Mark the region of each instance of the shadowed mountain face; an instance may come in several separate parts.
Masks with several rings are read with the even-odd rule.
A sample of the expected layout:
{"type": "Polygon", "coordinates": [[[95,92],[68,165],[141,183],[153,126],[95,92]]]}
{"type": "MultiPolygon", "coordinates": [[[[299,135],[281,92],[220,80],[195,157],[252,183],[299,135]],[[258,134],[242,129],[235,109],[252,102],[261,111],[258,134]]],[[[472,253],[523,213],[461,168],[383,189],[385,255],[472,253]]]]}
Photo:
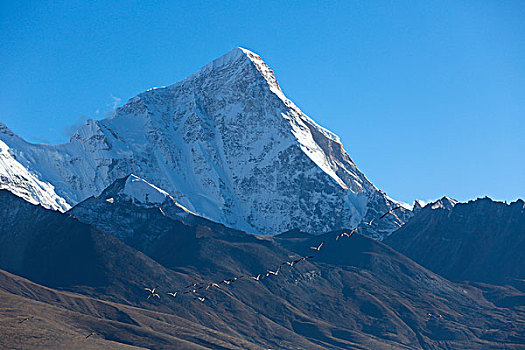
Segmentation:
{"type": "MultiPolygon", "coordinates": [[[[335,233],[316,236],[301,233],[272,236],[254,236],[219,225],[186,224],[154,207],[147,207],[127,200],[108,202],[103,196],[91,198],[95,212],[99,204],[108,203],[102,210],[117,223],[108,227],[116,228],[120,222],[131,247],[88,223],[81,223],[76,218],[34,206],[4,191],[0,191],[1,215],[9,219],[9,228],[1,231],[0,267],[48,286],[74,291],[76,301],[66,300],[55,290],[43,293],[42,287],[25,281],[21,289],[12,276],[5,277],[0,286],[14,301],[18,296],[39,300],[51,307],[60,307],[76,314],[62,316],[76,321],[69,331],[76,334],[91,327],[104,339],[132,345],[160,349],[173,347],[169,340],[183,337],[184,342],[215,349],[222,348],[337,349],[373,349],[502,348],[517,348],[525,342],[525,309],[518,301],[524,295],[508,286],[498,290],[488,285],[481,289],[465,284],[452,283],[425,269],[385,245],[358,234],[335,242],[335,233]],[[183,288],[192,282],[219,282],[223,279],[241,275],[253,276],[306,254],[316,257],[291,267],[284,265],[279,274],[259,281],[243,278],[220,288],[201,289],[197,294],[210,298],[203,303],[196,301],[192,293],[170,297],[165,293],[183,288]],[[156,286],[162,298],[146,299],[145,287],[156,286]],[[327,241],[319,253],[309,249],[321,241],[327,241]],[[82,320],[87,316],[95,318],[88,328],[82,320]],[[32,248],[33,240],[46,249],[32,248]],[[203,334],[209,334],[207,345],[203,339],[203,334]],[[17,255],[9,252],[20,246],[17,255]],[[141,229],[129,231],[133,226],[141,229]]],[[[47,320],[54,311],[34,310],[36,320],[47,320]]],[[[40,323],[36,328],[57,327],[40,323]]],[[[24,316],[29,310],[20,310],[24,316]]]]}
{"type": "Polygon", "coordinates": [[[461,203],[450,206],[443,206],[438,203],[429,204],[415,214],[411,220],[385,240],[385,243],[409,257],[423,266],[451,280],[465,280],[499,284],[512,284],[522,288],[525,275],[525,204],[521,199],[508,205],[485,198],[465,203],[461,203]]]}

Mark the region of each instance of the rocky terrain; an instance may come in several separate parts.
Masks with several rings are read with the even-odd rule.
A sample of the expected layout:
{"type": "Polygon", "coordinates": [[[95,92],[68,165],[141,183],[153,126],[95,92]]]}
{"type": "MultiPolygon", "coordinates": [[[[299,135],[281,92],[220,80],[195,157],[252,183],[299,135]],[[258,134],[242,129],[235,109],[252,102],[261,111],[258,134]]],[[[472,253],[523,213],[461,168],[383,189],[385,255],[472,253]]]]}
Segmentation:
{"type": "Polygon", "coordinates": [[[510,284],[523,287],[525,279],[525,213],[525,204],[522,199],[511,203],[496,202],[488,198],[477,199],[466,203],[458,203],[446,197],[434,203],[430,203],[416,213],[410,221],[386,239],[385,243],[409,257],[423,266],[451,280],[465,280],[496,284],[510,284]]]}
{"type": "MultiPolygon", "coordinates": [[[[429,271],[383,244],[358,233],[335,241],[336,231],[318,236],[296,231],[274,236],[249,234],[217,224],[207,225],[205,220],[189,224],[166,214],[153,204],[140,203],[128,196],[115,196],[112,204],[98,196],[118,224],[122,221],[123,233],[108,234],[68,213],[64,214],[32,205],[5,191],[0,191],[0,212],[3,217],[18,218],[0,232],[0,268],[6,270],[0,288],[9,300],[18,301],[17,306],[2,312],[2,317],[9,321],[9,339],[19,339],[25,349],[35,342],[27,328],[38,334],[56,332],[57,324],[49,321],[58,306],[62,318],[71,321],[57,341],[67,344],[80,341],[80,335],[96,332],[95,342],[112,341],[111,346],[129,345],[150,348],[169,348],[176,344],[207,348],[358,349],[519,348],[524,342],[524,305],[516,302],[524,294],[511,287],[476,286],[451,282],[429,271]],[[313,254],[316,258],[281,268],[279,275],[261,279],[241,278],[230,284],[221,283],[220,287],[172,297],[166,294],[194,283],[218,282],[236,276],[255,276],[306,254],[313,254]],[[146,287],[156,287],[161,297],[147,299],[146,287]],[[39,308],[29,309],[20,297],[38,301],[39,308]],[[320,253],[309,249],[322,241],[326,242],[320,253]],[[203,302],[194,299],[194,294],[209,298],[203,302]],[[35,317],[20,324],[13,322],[30,316],[35,317]],[[129,227],[141,228],[130,232],[129,227]]],[[[112,189],[127,187],[117,183],[112,189]]]]}

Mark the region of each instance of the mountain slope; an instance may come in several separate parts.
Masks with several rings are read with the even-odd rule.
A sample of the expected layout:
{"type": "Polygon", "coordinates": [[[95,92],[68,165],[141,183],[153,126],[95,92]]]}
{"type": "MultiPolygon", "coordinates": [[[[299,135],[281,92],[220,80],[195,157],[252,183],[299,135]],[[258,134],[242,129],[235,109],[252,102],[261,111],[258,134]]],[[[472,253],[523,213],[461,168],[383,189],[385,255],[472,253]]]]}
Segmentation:
{"type": "Polygon", "coordinates": [[[57,290],[40,285],[0,269],[0,334],[0,348],[5,349],[149,349],[262,349],[251,342],[235,337],[230,336],[174,315],[139,308],[89,297],[80,294],[57,290]],[[30,319],[21,323],[26,317],[30,319]],[[86,338],[92,332],[96,333],[86,338]]]}
{"type": "MultiPolygon", "coordinates": [[[[41,174],[42,178],[54,185],[58,194],[72,205],[99,193],[115,180],[132,173],[165,190],[183,206],[199,215],[238,229],[262,233],[280,232],[298,227],[311,232],[324,232],[351,226],[365,218],[370,218],[393,207],[395,203],[366,179],[343,148],[338,137],[315,123],[282,93],[271,69],[256,54],[241,48],[237,48],[210,63],[184,80],[168,87],[151,89],[131,99],[110,118],[99,121],[91,120],[74,135],[69,143],[57,146],[33,145],[7,133],[0,133],[0,137],[11,149],[13,156],[31,172],[41,174]]],[[[412,214],[404,209],[379,224],[370,233],[379,240],[401,225],[412,214]]]]}
{"type": "MultiPolygon", "coordinates": [[[[61,197],[56,194],[52,185],[48,183],[39,180],[38,177],[30,172],[9,153],[9,148],[5,143],[0,140],[0,189],[5,189],[33,204],[40,204],[49,209],[59,210],[63,211],[68,210],[71,206],[61,197]]],[[[0,133],[2,129],[2,125],[0,122],[0,133]]]]}
{"type": "Polygon", "coordinates": [[[507,204],[485,198],[473,201],[451,205],[442,205],[451,202],[446,199],[429,204],[415,214],[410,221],[386,239],[386,243],[434,272],[453,280],[465,280],[499,284],[506,283],[515,284],[525,279],[525,258],[523,254],[525,250],[525,206],[522,200],[507,204]]]}
{"type": "MultiPolygon", "coordinates": [[[[510,288],[494,291],[487,285],[486,292],[503,305],[511,304],[513,308],[498,307],[484,295],[485,291],[471,286],[452,283],[430,272],[388,247],[371,239],[355,234],[349,239],[335,240],[335,233],[316,236],[298,232],[271,236],[253,236],[223,227],[219,232],[205,223],[186,225],[176,218],[164,214],[156,207],[145,207],[123,197],[109,204],[103,195],[86,200],[69,211],[81,220],[93,220],[93,224],[108,228],[111,233],[123,239],[161,264],[174,270],[193,274],[203,281],[220,281],[225,278],[241,275],[254,276],[269,269],[274,270],[280,262],[293,260],[300,256],[314,254],[315,258],[292,267],[283,266],[277,278],[266,278],[258,283],[244,278],[223,289],[204,292],[210,299],[210,306],[224,317],[233,316],[250,325],[251,330],[242,330],[247,337],[264,332],[266,339],[279,338],[282,330],[258,330],[258,317],[251,317],[254,313],[298,334],[323,348],[456,348],[515,347],[525,341],[519,334],[525,326],[522,322],[507,323],[503,320],[518,320],[523,309],[519,301],[524,294],[510,288]],[[326,242],[321,252],[315,254],[309,247],[318,245],[322,241],[326,242]],[[484,330],[499,329],[503,337],[484,330]]],[[[284,348],[295,347],[289,343],[277,342],[270,347],[284,348]]]]}

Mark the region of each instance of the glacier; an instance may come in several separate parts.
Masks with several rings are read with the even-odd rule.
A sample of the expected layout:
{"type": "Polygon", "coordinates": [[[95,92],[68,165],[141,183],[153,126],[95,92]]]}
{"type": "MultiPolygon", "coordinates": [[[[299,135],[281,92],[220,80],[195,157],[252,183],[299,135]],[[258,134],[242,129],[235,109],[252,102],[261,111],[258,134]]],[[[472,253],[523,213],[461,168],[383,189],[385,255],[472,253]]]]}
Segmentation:
{"type": "MultiPolygon", "coordinates": [[[[170,86],[150,89],[129,100],[110,117],[102,120],[90,120],[71,137],[70,142],[58,145],[31,144],[14,134],[0,122],[0,138],[9,157],[37,185],[34,190],[25,192],[23,198],[57,210],[64,211],[91,196],[97,195],[117,179],[133,174],[168,193],[182,206],[202,217],[242,230],[255,233],[275,233],[297,228],[309,232],[318,233],[350,227],[365,219],[369,219],[399,204],[372,184],[358,168],[344,149],[338,136],[317,124],[284,95],[271,68],[256,54],[243,48],[235,48],[183,80],[170,86]]],[[[404,208],[374,225],[368,235],[380,240],[400,226],[413,214],[404,208]]],[[[16,184],[4,182],[4,174],[8,171],[4,165],[0,170],[2,186],[15,192],[16,184]]]]}

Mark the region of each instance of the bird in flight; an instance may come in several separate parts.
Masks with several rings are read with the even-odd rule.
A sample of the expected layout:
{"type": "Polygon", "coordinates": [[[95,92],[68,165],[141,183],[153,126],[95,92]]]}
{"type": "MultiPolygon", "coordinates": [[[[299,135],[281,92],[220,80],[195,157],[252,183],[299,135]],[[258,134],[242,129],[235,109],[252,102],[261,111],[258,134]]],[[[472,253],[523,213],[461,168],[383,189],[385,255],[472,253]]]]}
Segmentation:
{"type": "Polygon", "coordinates": [[[156,298],[160,299],[160,295],[157,293],[155,293],[156,288],[151,289],[149,288],[145,288],[145,290],[150,292],[150,293],[147,298],[148,299],[150,299],[152,297],[158,297],[156,298]]]}
{"type": "Polygon", "coordinates": [[[195,300],[200,300],[198,301],[203,302],[209,298],[205,297],[198,296],[193,299],[195,300]]]}
{"type": "Polygon", "coordinates": [[[220,289],[220,288],[219,284],[215,283],[211,283],[206,286],[206,290],[207,290],[211,287],[215,287],[220,289]]]}
{"type": "Polygon", "coordinates": [[[177,297],[175,296],[179,293],[177,292],[172,292],[174,293],[168,292],[167,294],[173,297],[177,297]]]}
{"type": "Polygon", "coordinates": [[[239,278],[237,277],[233,277],[233,278],[225,280],[224,280],[220,283],[224,283],[228,285],[233,282],[237,280],[239,278]]]}
{"type": "Polygon", "coordinates": [[[281,267],[280,265],[276,271],[272,271],[268,270],[266,274],[266,277],[270,276],[268,275],[273,275],[277,276],[281,268],[281,267]]]}
{"type": "Polygon", "coordinates": [[[35,317],[33,316],[28,316],[30,317],[25,317],[25,318],[17,322],[20,324],[33,318],[35,317]]]}
{"type": "Polygon", "coordinates": [[[260,280],[261,274],[258,274],[258,275],[254,277],[252,276],[250,276],[250,278],[255,280],[258,281],[260,280]]]}
{"type": "Polygon", "coordinates": [[[360,226],[361,224],[371,226],[373,222],[376,218],[372,218],[370,221],[366,222],[362,222],[361,221],[360,226]]]}
{"type": "Polygon", "coordinates": [[[302,257],[298,259],[293,261],[294,264],[296,264],[300,262],[302,262],[300,261],[307,259],[304,257],[302,257]]]}
{"type": "Polygon", "coordinates": [[[351,235],[346,232],[342,232],[342,233],[337,235],[336,238],[337,241],[339,238],[345,237],[343,236],[349,237],[351,237],[349,236],[351,235]]]}
{"type": "Polygon", "coordinates": [[[282,266],[287,265],[291,267],[293,267],[294,263],[294,261],[289,262],[287,261],[285,262],[284,262],[281,264],[282,266]]]}
{"type": "Polygon", "coordinates": [[[323,240],[319,246],[315,247],[311,247],[309,248],[317,251],[320,251],[325,242],[323,240]]]}
{"type": "Polygon", "coordinates": [[[382,219],[389,214],[396,210],[400,209],[401,207],[402,206],[398,206],[394,208],[389,210],[389,211],[382,215],[379,219],[382,219]]]}
{"type": "Polygon", "coordinates": [[[359,227],[356,227],[353,229],[352,230],[348,236],[349,237],[350,237],[359,229],[361,229],[361,227],[357,226],[359,227]]]}
{"type": "Polygon", "coordinates": [[[198,284],[199,283],[193,283],[191,284],[184,287],[185,288],[196,287],[198,284]]]}
{"type": "Polygon", "coordinates": [[[96,335],[96,333],[94,332],[92,332],[85,337],[86,339],[94,335],[96,335]]]}
{"type": "Polygon", "coordinates": [[[196,293],[198,289],[191,289],[186,291],[182,294],[195,293],[196,293]]]}

